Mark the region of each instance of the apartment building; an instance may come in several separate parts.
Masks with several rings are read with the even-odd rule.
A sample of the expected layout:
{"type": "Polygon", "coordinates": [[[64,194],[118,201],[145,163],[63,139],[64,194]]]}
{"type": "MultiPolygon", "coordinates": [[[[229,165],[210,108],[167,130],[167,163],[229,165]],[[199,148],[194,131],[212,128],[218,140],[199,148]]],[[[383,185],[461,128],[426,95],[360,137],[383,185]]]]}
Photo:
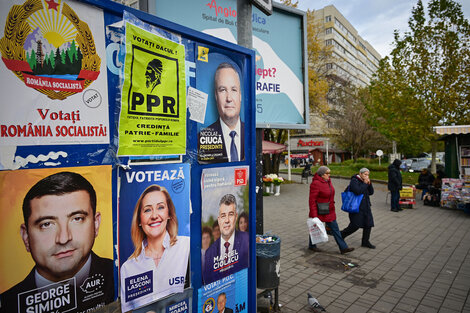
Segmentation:
{"type": "MultiPolygon", "coordinates": [[[[337,84],[348,82],[357,87],[363,87],[369,84],[371,78],[378,68],[379,61],[382,57],[368,42],[359,35],[357,31],[343,15],[333,5],[329,5],[321,9],[314,11],[314,16],[316,20],[323,28],[322,36],[326,45],[332,46],[333,54],[331,59],[328,63],[324,64],[331,81],[337,84]]],[[[308,133],[319,135],[327,133],[327,129],[335,128],[331,120],[313,113],[310,120],[312,126],[308,133]]],[[[331,109],[341,104],[336,102],[335,96],[335,92],[330,92],[328,98],[328,103],[331,109]]]]}
{"type": "MultiPolygon", "coordinates": [[[[334,112],[341,109],[341,104],[336,95],[334,89],[335,85],[349,83],[357,87],[363,87],[368,85],[372,76],[378,68],[381,57],[379,53],[364,39],[359,35],[357,31],[345,17],[332,4],[325,7],[314,11],[314,16],[316,20],[323,28],[321,35],[326,45],[332,46],[332,58],[325,64],[327,75],[329,76],[332,87],[328,95],[328,104],[330,108],[330,112],[326,115],[322,115],[314,112],[310,114],[310,129],[305,131],[305,136],[313,136],[328,137],[335,132],[335,125],[334,112]]],[[[329,162],[337,162],[344,158],[345,151],[336,148],[333,140],[330,140],[329,162]],[[342,158],[335,158],[335,153],[343,155],[342,158]]]]}
{"type": "Polygon", "coordinates": [[[333,45],[333,62],[325,64],[329,73],[349,81],[357,86],[364,86],[368,85],[371,77],[378,68],[379,61],[381,57],[379,53],[364,39],[359,35],[357,31],[341,13],[333,6],[333,5],[329,5],[321,9],[315,10],[314,15],[315,19],[323,25],[324,30],[323,34],[326,45],[333,45]]]}

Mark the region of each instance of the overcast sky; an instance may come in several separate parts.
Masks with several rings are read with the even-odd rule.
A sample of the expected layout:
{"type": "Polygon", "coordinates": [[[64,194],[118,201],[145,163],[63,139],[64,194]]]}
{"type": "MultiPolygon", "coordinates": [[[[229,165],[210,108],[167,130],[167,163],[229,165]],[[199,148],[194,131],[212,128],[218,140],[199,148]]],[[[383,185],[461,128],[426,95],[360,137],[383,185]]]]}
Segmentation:
{"type": "MultiPolygon", "coordinates": [[[[391,44],[393,41],[393,32],[396,28],[402,33],[407,30],[409,18],[411,14],[412,7],[416,5],[417,0],[376,0],[372,1],[368,0],[298,0],[299,4],[298,8],[305,11],[308,9],[320,9],[331,4],[335,6],[341,13],[353,26],[358,32],[361,37],[369,42],[379,53],[383,57],[389,54],[391,50],[391,44]]],[[[457,0],[462,6],[462,10],[466,18],[470,19],[470,0],[457,0]]],[[[430,1],[422,0],[425,6],[430,1]]]]}

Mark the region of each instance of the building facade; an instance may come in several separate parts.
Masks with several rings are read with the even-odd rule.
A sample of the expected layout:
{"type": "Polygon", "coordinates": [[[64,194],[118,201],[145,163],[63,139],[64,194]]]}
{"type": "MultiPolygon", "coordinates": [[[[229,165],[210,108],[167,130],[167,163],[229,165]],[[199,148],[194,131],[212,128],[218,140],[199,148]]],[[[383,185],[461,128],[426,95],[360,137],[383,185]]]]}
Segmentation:
{"type": "MultiPolygon", "coordinates": [[[[355,87],[364,87],[368,85],[373,74],[377,71],[381,57],[379,53],[364,39],[359,35],[357,31],[345,17],[332,5],[329,5],[321,9],[314,11],[314,17],[316,22],[322,27],[321,38],[324,42],[326,46],[332,46],[332,57],[324,64],[327,75],[330,82],[330,89],[327,98],[330,111],[326,114],[321,114],[314,112],[310,112],[310,129],[305,131],[305,136],[330,136],[335,134],[335,120],[334,113],[341,110],[342,104],[338,96],[335,91],[337,86],[349,84],[355,87]]],[[[330,141],[331,148],[335,149],[333,140],[330,141]]]]}

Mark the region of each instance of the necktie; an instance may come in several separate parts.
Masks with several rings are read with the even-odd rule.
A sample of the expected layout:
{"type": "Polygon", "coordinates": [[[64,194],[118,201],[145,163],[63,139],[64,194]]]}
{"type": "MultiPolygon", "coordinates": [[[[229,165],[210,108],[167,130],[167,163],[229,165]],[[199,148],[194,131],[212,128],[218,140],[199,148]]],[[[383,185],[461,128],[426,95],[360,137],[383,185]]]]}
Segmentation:
{"type": "Polygon", "coordinates": [[[229,242],[225,242],[224,244],[225,248],[225,260],[229,259],[228,258],[229,248],[230,244],[229,242]]]}
{"type": "Polygon", "coordinates": [[[232,139],[231,142],[230,152],[231,160],[229,161],[233,162],[238,161],[238,153],[237,148],[235,144],[235,137],[237,133],[235,132],[237,131],[231,131],[230,134],[229,134],[232,139]]]}

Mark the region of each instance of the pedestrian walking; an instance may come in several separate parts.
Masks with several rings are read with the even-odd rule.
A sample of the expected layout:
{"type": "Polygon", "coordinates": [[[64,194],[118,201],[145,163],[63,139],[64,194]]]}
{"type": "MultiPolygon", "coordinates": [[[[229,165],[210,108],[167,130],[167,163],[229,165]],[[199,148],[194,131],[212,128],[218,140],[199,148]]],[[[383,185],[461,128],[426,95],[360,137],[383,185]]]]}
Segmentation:
{"type": "Polygon", "coordinates": [[[395,159],[392,164],[388,168],[388,188],[391,194],[391,211],[398,212],[402,210],[399,206],[399,192],[402,188],[402,176],[400,170],[401,160],[395,159]]]}
{"type": "MultiPolygon", "coordinates": [[[[320,166],[315,174],[310,186],[309,203],[309,217],[313,218],[317,217],[329,227],[342,254],[350,252],[354,250],[354,248],[349,248],[348,246],[341,236],[336,219],[334,200],[335,191],[330,178],[330,169],[325,166],[320,166]]],[[[309,249],[315,252],[319,252],[322,250],[318,249],[311,241],[309,236],[309,249]]]]}
{"type": "Polygon", "coordinates": [[[357,231],[359,228],[363,228],[362,241],[361,246],[373,249],[377,248],[370,242],[371,229],[374,225],[374,222],[371,208],[370,195],[373,195],[374,189],[371,181],[370,180],[370,171],[366,168],[361,168],[358,175],[352,175],[348,189],[356,195],[363,195],[359,208],[359,212],[355,213],[349,213],[350,223],[341,233],[343,239],[357,231]]]}

